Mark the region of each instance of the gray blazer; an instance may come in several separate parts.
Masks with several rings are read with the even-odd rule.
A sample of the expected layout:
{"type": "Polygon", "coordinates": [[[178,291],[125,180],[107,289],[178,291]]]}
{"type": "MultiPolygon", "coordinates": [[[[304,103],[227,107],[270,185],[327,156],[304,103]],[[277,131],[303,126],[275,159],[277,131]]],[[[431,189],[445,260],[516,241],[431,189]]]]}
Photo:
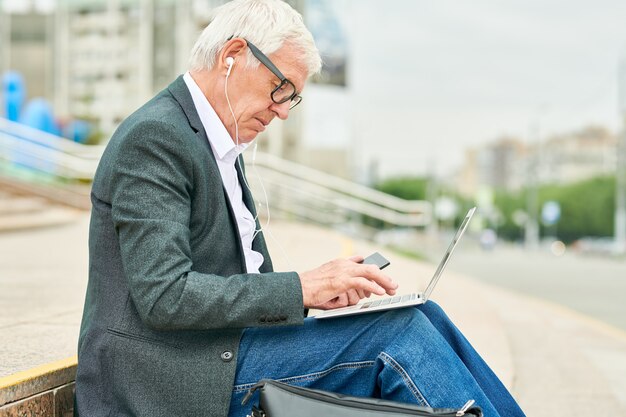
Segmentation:
{"type": "MultiPolygon", "coordinates": [[[[89,247],[90,252],[89,279],[79,340],[76,385],[76,410],[83,417],[120,416],[171,417],[176,416],[227,416],[237,362],[238,345],[244,327],[302,325],[304,316],[300,282],[296,272],[274,273],[262,234],[255,239],[253,247],[266,257],[260,274],[248,274],[237,224],[205,132],[183,79],[179,77],[167,88],[126,119],[114,134],[103,155],[93,183],[89,247]]],[[[252,196],[244,186],[244,200],[251,212],[255,212],[252,196]]]]}

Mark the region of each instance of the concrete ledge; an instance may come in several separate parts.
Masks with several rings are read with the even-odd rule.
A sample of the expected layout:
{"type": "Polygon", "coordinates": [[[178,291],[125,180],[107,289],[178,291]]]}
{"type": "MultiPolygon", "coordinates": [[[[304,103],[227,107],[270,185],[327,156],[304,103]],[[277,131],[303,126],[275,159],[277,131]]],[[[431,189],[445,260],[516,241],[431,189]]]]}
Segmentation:
{"type": "Polygon", "coordinates": [[[11,214],[4,214],[0,213],[0,232],[12,232],[38,228],[58,226],[70,223],[75,222],[81,218],[83,212],[76,210],[58,206],[47,206],[36,212],[27,212],[11,214]]]}
{"type": "Polygon", "coordinates": [[[13,194],[19,194],[31,196],[38,196],[47,200],[66,207],[71,207],[82,210],[91,210],[91,205],[90,194],[91,184],[56,184],[52,183],[44,184],[32,182],[9,175],[5,172],[3,173],[0,166],[0,187],[13,194]]]}
{"type": "Polygon", "coordinates": [[[68,417],[73,415],[74,382],[76,372],[77,356],[66,359],[46,364],[36,368],[0,378],[0,417],[27,416],[58,417],[68,417]]]}

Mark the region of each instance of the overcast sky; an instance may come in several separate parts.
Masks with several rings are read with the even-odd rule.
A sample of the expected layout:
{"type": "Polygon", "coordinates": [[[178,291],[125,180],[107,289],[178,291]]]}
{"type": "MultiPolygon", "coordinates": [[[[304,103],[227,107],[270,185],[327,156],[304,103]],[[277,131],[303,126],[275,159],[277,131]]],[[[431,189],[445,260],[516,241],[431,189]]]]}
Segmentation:
{"type": "Polygon", "coordinates": [[[518,136],[528,140],[530,125],[538,125],[543,136],[575,130],[590,124],[600,124],[615,130],[622,128],[618,108],[618,61],[626,51],[626,1],[622,0],[385,0],[333,0],[329,2],[345,26],[350,50],[350,122],[353,126],[350,142],[363,166],[376,157],[383,175],[403,173],[421,174],[430,166],[436,166],[440,174],[452,170],[461,163],[465,149],[494,139],[503,134],[518,136]]]}

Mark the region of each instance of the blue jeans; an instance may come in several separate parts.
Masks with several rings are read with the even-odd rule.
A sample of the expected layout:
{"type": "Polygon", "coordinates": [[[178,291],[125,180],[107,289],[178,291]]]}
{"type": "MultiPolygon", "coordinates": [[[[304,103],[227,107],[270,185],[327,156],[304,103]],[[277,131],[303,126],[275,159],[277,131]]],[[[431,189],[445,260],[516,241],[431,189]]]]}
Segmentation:
{"type": "Polygon", "coordinates": [[[229,416],[242,417],[250,412],[252,401],[242,407],[241,401],[248,390],[257,381],[264,378],[274,379],[290,384],[358,396],[373,397],[434,407],[461,407],[472,398],[483,410],[485,417],[516,417],[525,415],[505,387],[437,304],[430,301],[422,306],[327,320],[305,319],[304,326],[276,328],[254,328],[246,329],[241,340],[229,416]]]}

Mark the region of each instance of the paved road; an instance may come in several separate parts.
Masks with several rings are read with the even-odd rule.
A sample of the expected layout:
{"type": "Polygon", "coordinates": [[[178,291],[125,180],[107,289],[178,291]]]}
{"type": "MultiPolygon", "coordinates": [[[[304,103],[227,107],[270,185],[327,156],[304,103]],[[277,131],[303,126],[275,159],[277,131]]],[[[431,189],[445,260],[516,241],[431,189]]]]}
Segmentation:
{"type": "MultiPolygon", "coordinates": [[[[459,245],[449,265],[450,270],[466,274],[485,282],[526,294],[552,301],[626,331],[626,261],[600,257],[593,257],[568,253],[559,257],[553,255],[546,250],[530,253],[519,248],[500,246],[491,251],[483,251],[470,240],[459,245]]],[[[430,255],[431,259],[439,255],[430,255]]]]}

